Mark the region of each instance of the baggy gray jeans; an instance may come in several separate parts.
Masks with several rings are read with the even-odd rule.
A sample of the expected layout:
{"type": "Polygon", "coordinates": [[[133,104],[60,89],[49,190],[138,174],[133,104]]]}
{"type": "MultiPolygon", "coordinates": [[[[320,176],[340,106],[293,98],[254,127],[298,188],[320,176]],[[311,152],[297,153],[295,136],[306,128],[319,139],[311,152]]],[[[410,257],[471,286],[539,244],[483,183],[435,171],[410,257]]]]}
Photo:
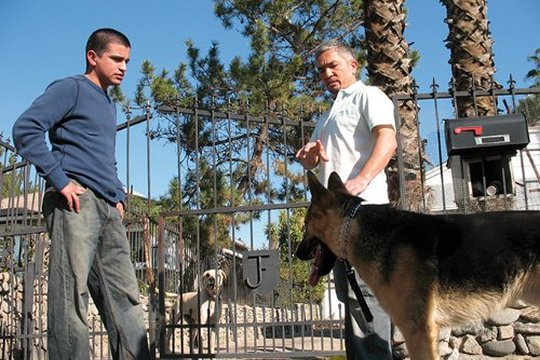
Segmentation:
{"type": "Polygon", "coordinates": [[[87,315],[89,296],[94,300],[108,333],[111,353],[114,359],[150,359],[147,336],[142,307],[140,303],[138,286],[130,256],[130,250],[125,229],[119,211],[103,199],[97,196],[89,189],[79,196],[80,204],[80,213],[69,211],[64,196],[51,189],[46,191],[43,203],[43,211],[51,241],[51,247],[49,264],[48,301],[48,347],[49,359],[59,360],[68,359],[78,360],[89,359],[90,353],[87,315]]]}
{"type": "Polygon", "coordinates": [[[380,306],[377,300],[374,296],[371,290],[355,272],[356,279],[368,306],[374,318],[372,324],[366,321],[355,294],[347,280],[345,267],[343,261],[337,261],[333,268],[334,274],[336,293],[338,299],[345,304],[345,345],[348,360],[392,360],[391,341],[391,322],[389,316],[380,306]]]}

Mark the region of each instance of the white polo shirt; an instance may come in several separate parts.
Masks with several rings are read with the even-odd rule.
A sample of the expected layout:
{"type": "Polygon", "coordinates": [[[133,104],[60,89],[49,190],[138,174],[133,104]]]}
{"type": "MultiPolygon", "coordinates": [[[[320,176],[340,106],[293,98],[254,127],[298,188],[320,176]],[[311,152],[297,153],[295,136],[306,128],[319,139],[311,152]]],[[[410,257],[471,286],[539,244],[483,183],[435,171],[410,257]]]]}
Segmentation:
{"type": "MultiPolygon", "coordinates": [[[[311,141],[320,140],[325,148],[329,161],[319,163],[319,180],[326,186],[329,175],[335,170],[344,182],[357,176],[365,164],[373,148],[375,139],[371,131],[377,125],[390,125],[395,128],[393,103],[379,88],[372,86],[367,86],[359,80],[347,88],[339,91],[331,108],[320,117],[311,138],[311,141]]],[[[372,180],[366,189],[358,195],[370,203],[375,204],[389,203],[386,175],[382,170],[372,180]]]]}

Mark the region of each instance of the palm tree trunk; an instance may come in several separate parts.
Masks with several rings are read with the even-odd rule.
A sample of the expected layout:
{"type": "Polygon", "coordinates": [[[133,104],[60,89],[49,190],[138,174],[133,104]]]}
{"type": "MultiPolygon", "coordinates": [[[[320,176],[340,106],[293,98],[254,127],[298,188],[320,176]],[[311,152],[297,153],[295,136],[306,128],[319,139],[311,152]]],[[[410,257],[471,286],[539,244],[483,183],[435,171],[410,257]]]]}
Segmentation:
{"type": "MultiPolygon", "coordinates": [[[[409,46],[404,37],[406,15],[403,6],[405,0],[364,0],[365,21],[364,25],[365,29],[367,46],[367,69],[370,81],[374,85],[378,86],[389,96],[401,94],[410,95],[414,94],[414,81],[411,74],[412,68],[412,61],[409,50],[409,46]]],[[[423,192],[421,186],[421,170],[422,156],[419,152],[419,145],[417,115],[417,104],[412,101],[399,101],[398,110],[401,122],[398,130],[400,135],[404,158],[405,186],[408,203],[406,207],[413,209],[419,209],[422,202],[423,192]]],[[[389,182],[389,189],[391,201],[396,204],[400,202],[399,181],[396,171],[396,159],[390,163],[389,182]]]]}
{"type": "MultiPolygon", "coordinates": [[[[440,0],[447,10],[447,17],[446,22],[449,28],[449,36],[446,41],[451,53],[449,61],[452,67],[452,73],[457,91],[470,91],[471,89],[490,90],[494,85],[493,75],[495,71],[492,49],[492,42],[488,28],[487,9],[486,0],[440,0]]],[[[493,98],[484,96],[476,99],[476,108],[472,97],[458,98],[456,105],[459,117],[496,115],[496,105],[493,98]]]]}

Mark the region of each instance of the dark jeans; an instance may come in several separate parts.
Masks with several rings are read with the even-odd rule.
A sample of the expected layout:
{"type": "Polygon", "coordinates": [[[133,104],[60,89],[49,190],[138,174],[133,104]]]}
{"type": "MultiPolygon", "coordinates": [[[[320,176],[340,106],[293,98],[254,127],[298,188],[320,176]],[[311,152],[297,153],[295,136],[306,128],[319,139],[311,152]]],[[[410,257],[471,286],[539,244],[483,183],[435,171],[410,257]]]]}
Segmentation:
{"type": "Polygon", "coordinates": [[[369,288],[355,271],[356,279],[368,306],[374,318],[372,323],[368,323],[365,319],[359,303],[347,280],[345,267],[342,261],[337,261],[333,269],[337,296],[339,300],[345,304],[345,342],[347,357],[348,360],[392,360],[391,341],[391,322],[389,317],[381,307],[369,288]]]}
{"type": "Polygon", "coordinates": [[[48,290],[48,345],[49,359],[59,360],[66,359],[89,359],[90,353],[87,317],[89,295],[92,296],[108,333],[111,352],[114,359],[150,359],[147,336],[142,307],[140,303],[138,286],[130,256],[130,249],[119,211],[89,190],[79,196],[81,212],[69,211],[62,195],[53,190],[48,190],[44,196],[43,211],[51,241],[48,290]]]}

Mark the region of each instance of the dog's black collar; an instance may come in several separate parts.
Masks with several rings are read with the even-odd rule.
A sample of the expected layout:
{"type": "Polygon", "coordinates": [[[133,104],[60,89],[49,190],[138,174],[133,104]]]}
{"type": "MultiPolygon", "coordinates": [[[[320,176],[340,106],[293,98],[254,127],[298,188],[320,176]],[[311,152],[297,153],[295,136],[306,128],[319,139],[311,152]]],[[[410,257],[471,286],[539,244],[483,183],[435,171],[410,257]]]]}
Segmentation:
{"type": "Polygon", "coordinates": [[[344,247],[343,253],[347,255],[348,240],[351,227],[352,221],[355,218],[358,211],[362,205],[362,199],[358,198],[354,205],[350,207],[349,211],[344,224],[341,229],[339,238],[341,239],[344,247]]]}
{"type": "MultiPolygon", "coordinates": [[[[367,322],[371,323],[373,320],[373,316],[364,298],[357,281],[356,280],[356,276],[350,264],[346,258],[344,259],[340,259],[344,264],[346,271],[346,276],[353,291],[358,301],[364,316],[367,322]]],[[[351,207],[349,211],[344,225],[340,234],[343,244],[345,257],[347,253],[348,240],[352,222],[360,208],[362,204],[363,199],[359,198],[355,204],[351,207]]]]}

